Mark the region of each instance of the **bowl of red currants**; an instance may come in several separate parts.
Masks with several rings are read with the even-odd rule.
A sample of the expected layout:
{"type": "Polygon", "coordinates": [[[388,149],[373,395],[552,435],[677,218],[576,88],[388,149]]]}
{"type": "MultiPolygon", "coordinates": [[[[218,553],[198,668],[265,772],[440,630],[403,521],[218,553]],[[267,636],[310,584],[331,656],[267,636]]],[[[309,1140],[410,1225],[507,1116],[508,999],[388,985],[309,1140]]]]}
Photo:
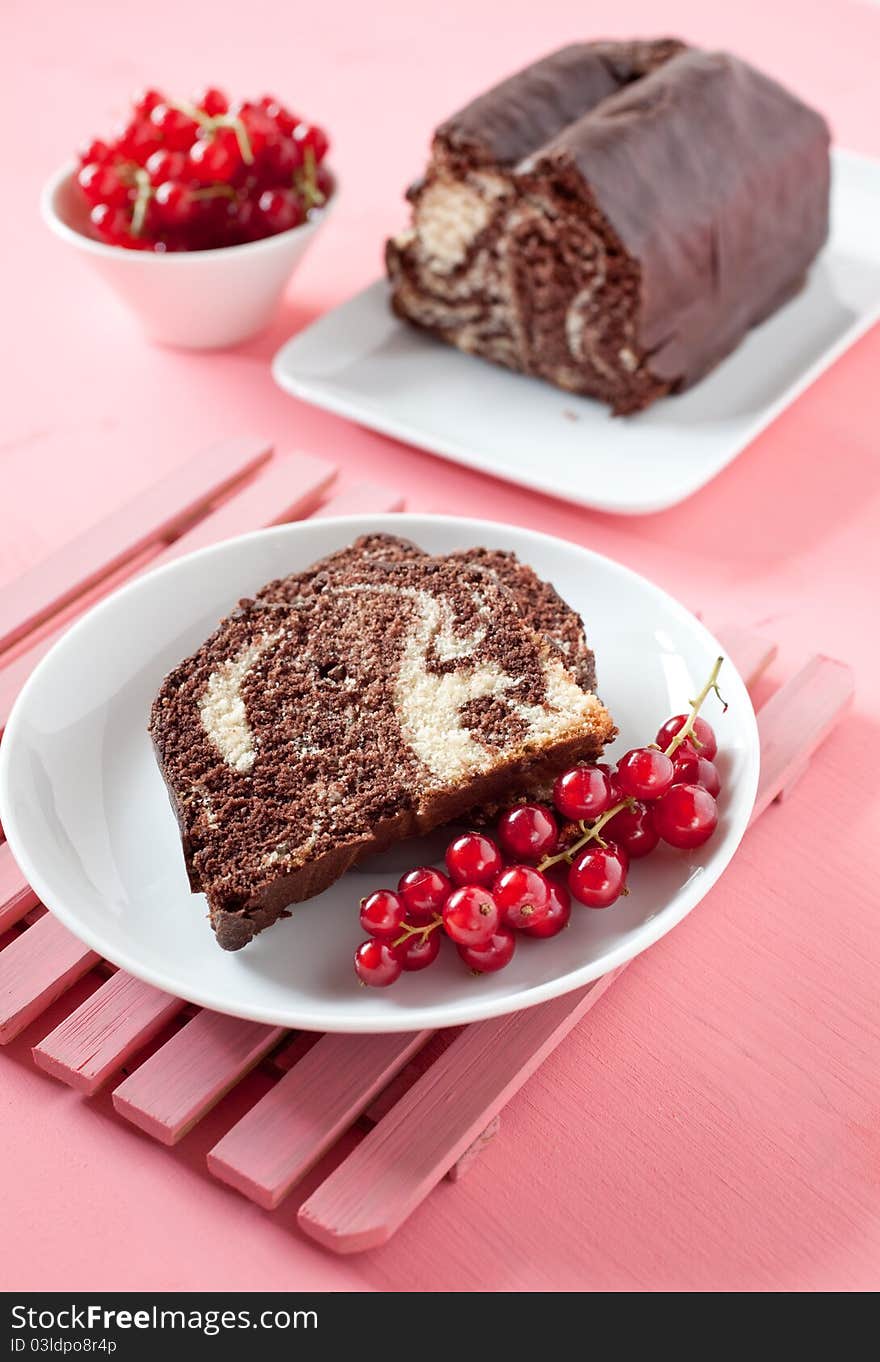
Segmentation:
{"type": "Polygon", "coordinates": [[[211,87],[190,102],[177,102],[152,89],[135,99],[128,121],[116,137],[91,141],[80,153],[77,161],[54,175],[43,192],[43,216],[53,231],[90,261],[155,342],[186,348],[222,348],[256,335],[272,320],[289,279],[305,254],[337,194],[337,181],[326,165],[329,139],[321,127],[294,113],[272,96],[232,103],[222,91],[211,87]]]}

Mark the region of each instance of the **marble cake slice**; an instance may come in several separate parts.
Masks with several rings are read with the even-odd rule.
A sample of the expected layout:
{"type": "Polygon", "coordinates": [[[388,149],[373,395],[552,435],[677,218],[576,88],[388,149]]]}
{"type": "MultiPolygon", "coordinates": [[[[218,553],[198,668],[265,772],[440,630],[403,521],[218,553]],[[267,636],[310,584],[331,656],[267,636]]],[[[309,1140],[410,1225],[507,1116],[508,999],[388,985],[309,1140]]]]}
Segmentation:
{"type": "Polygon", "coordinates": [[[615,731],[609,712],[564,662],[564,649],[528,624],[513,592],[501,581],[501,571],[453,557],[431,558],[399,540],[380,546],[373,540],[337,554],[244,600],[197,652],[168,675],[152,708],[150,731],[179,825],[191,887],[207,895],[212,926],[221,947],[237,950],[296,903],[321,892],[363,854],[442,824],[476,806],[533,783],[578,759],[596,759],[615,731]]]}
{"type": "Polygon", "coordinates": [[[388,243],[386,255],[395,312],[465,351],[604,401],[618,414],[632,413],[699,380],[739,344],[745,334],[797,291],[829,231],[829,131],[822,117],[774,81],[735,56],[692,49],[671,38],[654,41],[583,43],[557,51],[488,91],[437,129],[425,177],[410,190],[413,225],[388,243]]]}

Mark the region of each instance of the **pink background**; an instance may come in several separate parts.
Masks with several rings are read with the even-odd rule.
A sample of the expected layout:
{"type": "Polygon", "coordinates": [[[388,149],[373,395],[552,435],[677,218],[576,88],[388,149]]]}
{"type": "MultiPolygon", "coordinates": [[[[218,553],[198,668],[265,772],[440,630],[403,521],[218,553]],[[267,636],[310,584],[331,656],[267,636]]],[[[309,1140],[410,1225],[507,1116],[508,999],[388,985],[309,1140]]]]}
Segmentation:
{"type": "MultiPolygon", "coordinates": [[[[638,960],[514,1101],[498,1139],[460,1185],[443,1184],[385,1249],[339,1261],[298,1235],[295,1197],[271,1217],[204,1175],[204,1153],[265,1080],[254,1076],[172,1154],[115,1120],[107,1097],[88,1103],[33,1069],[28,1049],[70,1005],[54,1010],[0,1055],[0,1122],[4,1144],[0,1286],[9,1288],[638,1289],[876,1289],[880,1284],[880,969],[877,959],[877,772],[880,766],[876,589],[880,532],[880,458],[875,417],[880,331],[869,334],[709,488],[671,512],[631,521],[586,512],[475,475],[292,401],[274,388],[266,362],[282,339],[377,275],[383,236],[403,220],[402,188],[421,165],[432,124],[493,78],[571,38],[608,33],[608,5],[589,0],[448,0],[443,4],[187,0],[154,0],[148,5],[32,0],[4,18],[5,211],[1,221],[5,348],[0,465],[0,580],[4,582],[218,435],[252,429],[338,462],[347,481],[367,477],[404,489],[410,508],[478,513],[557,533],[600,550],[649,575],[712,621],[763,625],[782,642],[777,681],[816,649],[850,660],[860,682],[855,708],[787,804],[774,808],[749,836],[722,884],[680,928],[638,960]],[[85,134],[102,132],[131,89],[150,81],[181,95],[206,79],[253,96],[269,89],[328,124],[345,193],[270,334],[232,354],[187,356],[148,347],[87,270],[41,227],[35,209],[41,182],[85,134]]],[[[664,29],[751,57],[830,113],[840,144],[880,155],[876,78],[880,63],[880,10],[863,3],[666,0],[664,29]]],[[[613,32],[655,34],[657,5],[617,0],[613,32]]]]}

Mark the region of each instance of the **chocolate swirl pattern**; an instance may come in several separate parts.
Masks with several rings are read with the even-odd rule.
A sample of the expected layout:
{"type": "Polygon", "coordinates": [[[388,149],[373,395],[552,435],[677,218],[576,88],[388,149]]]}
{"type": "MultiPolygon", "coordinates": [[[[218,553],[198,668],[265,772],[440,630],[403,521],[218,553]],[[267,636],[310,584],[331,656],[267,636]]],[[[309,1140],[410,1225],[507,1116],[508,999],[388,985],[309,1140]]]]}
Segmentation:
{"type": "Polygon", "coordinates": [[[361,855],[464,814],[476,805],[538,782],[578,757],[596,757],[613,732],[612,720],[592,690],[595,669],[579,621],[550,588],[511,556],[484,551],[433,559],[403,541],[373,537],[286,579],[272,583],[223,621],[213,636],[167,678],[153,707],[150,729],[180,827],[191,887],[205,892],[219,944],[235,950],[284,913],[288,905],[319,893],[361,855]]]}

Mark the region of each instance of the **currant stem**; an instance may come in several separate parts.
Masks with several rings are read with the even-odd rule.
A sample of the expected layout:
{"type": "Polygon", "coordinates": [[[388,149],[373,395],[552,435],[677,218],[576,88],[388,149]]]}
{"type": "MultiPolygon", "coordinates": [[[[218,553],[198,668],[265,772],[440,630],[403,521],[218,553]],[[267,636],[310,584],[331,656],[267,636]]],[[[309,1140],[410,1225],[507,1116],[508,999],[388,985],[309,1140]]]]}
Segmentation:
{"type": "Polygon", "coordinates": [[[691,712],[686,722],[672,740],[665,750],[667,756],[672,757],[677,749],[685,740],[690,739],[698,750],[703,745],[696,736],[694,730],[694,722],[698,715],[701,707],[710,692],[714,691],[725,710],[727,706],[718,688],[717,680],[724,658],[718,656],[707,681],[695,700],[691,700],[691,712]]]}
{"type": "Polygon", "coordinates": [[[187,102],[181,101],[168,101],[169,106],[184,114],[192,120],[196,122],[201,126],[212,129],[215,121],[212,117],[196,106],[187,102]]]}
{"type": "Polygon", "coordinates": [[[599,841],[600,845],[604,845],[599,834],[604,826],[620,812],[625,809],[634,807],[635,800],[631,797],[625,797],[619,801],[594,820],[592,824],[581,823],[584,835],[561,852],[546,858],[539,863],[538,870],[542,872],[555,864],[564,861],[570,863],[574,855],[591,841],[595,839],[599,841]]]}
{"type": "Polygon", "coordinates": [[[221,127],[229,127],[234,131],[244,163],[249,166],[253,164],[255,159],[247,130],[242,119],[231,114],[209,115],[194,105],[184,102],[171,102],[170,106],[189,117],[211,136],[221,127]]]}
{"type": "Polygon", "coordinates": [[[235,189],[230,185],[223,183],[216,184],[192,191],[192,199],[201,200],[223,197],[233,199],[237,198],[235,189]]]}
{"type": "Polygon", "coordinates": [[[306,210],[322,205],[325,201],[325,196],[317,187],[317,167],[313,147],[307,146],[304,153],[304,172],[302,178],[301,192],[306,202],[306,210]]]}
{"type": "Polygon", "coordinates": [[[249,166],[253,165],[255,159],[246,127],[241,119],[228,114],[218,116],[212,121],[216,127],[231,127],[235,134],[244,163],[249,166]]]}
{"type": "Polygon", "coordinates": [[[432,932],[442,925],[443,920],[441,915],[435,915],[431,922],[423,926],[412,926],[403,922],[401,935],[391,943],[393,949],[400,946],[414,936],[421,936],[423,945],[432,932]]]}
{"type": "Polygon", "coordinates": [[[146,218],[148,203],[154,192],[148,174],[144,169],[137,167],[134,172],[134,178],[137,189],[135,202],[133,207],[131,227],[132,235],[139,236],[143,229],[146,218]]]}

